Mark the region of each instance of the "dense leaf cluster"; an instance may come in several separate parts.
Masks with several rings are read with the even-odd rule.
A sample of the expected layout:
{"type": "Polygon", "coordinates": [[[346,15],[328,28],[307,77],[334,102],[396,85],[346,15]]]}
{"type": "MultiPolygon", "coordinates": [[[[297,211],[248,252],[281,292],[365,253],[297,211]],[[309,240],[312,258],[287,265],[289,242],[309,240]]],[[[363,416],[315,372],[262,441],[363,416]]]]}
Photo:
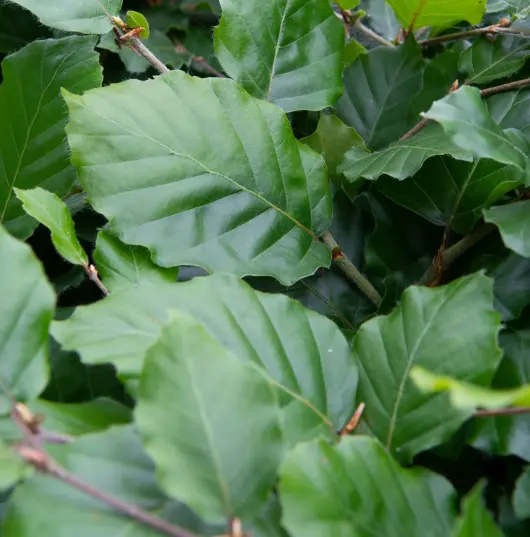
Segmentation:
{"type": "Polygon", "coordinates": [[[530,363],[530,62],[530,10],[526,0],[165,0],[0,0],[0,458],[0,536],[5,537],[99,536],[364,537],[519,537],[530,532],[530,363]]]}

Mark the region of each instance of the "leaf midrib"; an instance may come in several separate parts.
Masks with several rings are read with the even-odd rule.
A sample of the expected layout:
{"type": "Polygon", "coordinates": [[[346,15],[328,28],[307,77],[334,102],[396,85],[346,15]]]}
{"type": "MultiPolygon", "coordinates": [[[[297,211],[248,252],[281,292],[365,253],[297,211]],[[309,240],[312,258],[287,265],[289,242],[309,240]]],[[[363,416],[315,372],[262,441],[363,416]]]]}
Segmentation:
{"type": "Polygon", "coordinates": [[[280,48],[280,44],[282,40],[287,11],[290,4],[290,0],[286,0],[285,8],[281,18],[280,27],[278,33],[278,37],[276,42],[272,65],[271,67],[269,81],[267,89],[266,100],[270,102],[270,97],[272,89],[272,85],[275,74],[276,66],[280,48]]]}

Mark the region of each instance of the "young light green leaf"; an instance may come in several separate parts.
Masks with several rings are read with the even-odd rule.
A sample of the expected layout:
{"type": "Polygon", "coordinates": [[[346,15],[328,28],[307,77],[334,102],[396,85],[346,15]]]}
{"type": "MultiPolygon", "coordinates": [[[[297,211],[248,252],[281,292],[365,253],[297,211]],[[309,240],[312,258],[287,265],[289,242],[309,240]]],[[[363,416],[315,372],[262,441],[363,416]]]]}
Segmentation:
{"type": "Polygon", "coordinates": [[[425,470],[401,468],[393,458],[376,440],[363,436],[344,437],[337,445],[330,445],[323,440],[300,444],[287,454],[281,470],[279,490],[283,513],[283,522],[292,537],[310,537],[351,536],[359,537],[390,536],[424,537],[427,527],[430,537],[447,537],[454,520],[454,508],[455,492],[449,482],[440,476],[425,470]]]}
{"type": "Polygon", "coordinates": [[[60,94],[60,88],[66,88],[76,93],[102,85],[102,72],[99,62],[99,55],[93,50],[96,41],[94,37],[71,36],[63,39],[35,41],[18,52],[6,58],[2,63],[3,83],[0,89],[0,119],[4,134],[0,136],[0,160],[3,164],[0,168],[0,220],[12,233],[21,238],[28,238],[36,227],[35,221],[26,215],[19,200],[13,196],[13,187],[28,189],[40,186],[62,197],[67,194],[76,178],[76,172],[69,162],[69,152],[64,139],[64,129],[69,115],[60,94]]]}
{"type": "Polygon", "coordinates": [[[481,0],[387,0],[388,4],[392,7],[399,21],[403,27],[413,30],[425,26],[447,26],[464,20],[472,24],[477,24],[481,21],[486,9],[486,2],[481,0]]]}
{"type": "Polygon", "coordinates": [[[331,9],[329,0],[269,0],[265,2],[258,0],[221,0],[222,16],[219,26],[215,30],[215,52],[227,74],[243,86],[252,96],[275,103],[287,112],[297,110],[321,110],[334,104],[342,91],[340,80],[343,66],[344,28],[331,9]]]}
{"type": "Polygon", "coordinates": [[[473,162],[463,162],[450,158],[436,157],[427,161],[420,171],[406,181],[399,181],[386,177],[380,178],[377,184],[378,189],[395,202],[419,214],[435,224],[452,227],[457,233],[465,234],[471,231],[482,215],[482,210],[489,207],[506,193],[522,184],[522,173],[513,167],[486,159],[480,159],[473,162]]]}
{"type": "Polygon", "coordinates": [[[70,1],[58,0],[10,0],[13,2],[29,10],[37,16],[43,24],[55,28],[69,32],[75,32],[87,34],[102,34],[107,32],[112,28],[112,23],[107,15],[117,16],[122,4],[122,0],[78,0],[74,2],[70,1]]]}
{"type": "MultiPolygon", "coordinates": [[[[156,481],[154,464],[144,451],[138,434],[132,426],[117,426],[106,431],[87,435],[66,444],[46,446],[46,450],[60,465],[79,479],[105,494],[141,508],[156,516],[199,535],[220,535],[223,528],[207,526],[186,507],[171,500],[162,493],[156,481]]],[[[160,531],[143,524],[112,509],[99,500],[94,499],[62,482],[38,473],[17,486],[10,498],[3,522],[2,537],[56,537],[60,535],[75,535],[79,537],[93,537],[96,526],[98,537],[115,537],[120,534],[135,537],[160,537],[160,531]]]]}
{"type": "MultiPolygon", "coordinates": [[[[55,305],[55,295],[47,280],[43,269],[30,247],[14,238],[0,226],[0,259],[2,259],[2,278],[0,278],[0,354],[0,383],[7,387],[17,399],[24,400],[36,398],[47,383],[48,333],[55,305]]],[[[3,397],[0,387],[0,404],[3,397]]]]}
{"type": "Polygon", "coordinates": [[[503,537],[503,534],[494,521],[492,516],[484,505],[483,494],[484,485],[480,484],[473,488],[463,501],[462,512],[455,525],[450,537],[503,537]]]}
{"type": "Polygon", "coordinates": [[[430,158],[439,155],[450,155],[456,159],[468,161],[472,161],[472,155],[467,151],[462,149],[452,142],[440,125],[432,124],[427,126],[418,133],[402,141],[395,142],[386,148],[375,152],[369,152],[360,147],[354,147],[346,153],[343,161],[338,167],[338,172],[342,172],[351,183],[361,178],[376,179],[385,174],[396,179],[402,180],[412,176],[419,171],[425,161],[430,158]]]}
{"type": "Polygon", "coordinates": [[[233,275],[216,275],[194,279],[186,283],[146,285],[111,295],[104,300],[87,306],[80,306],[68,320],[54,323],[52,334],[66,350],[77,350],[85,363],[94,364],[112,362],[131,389],[136,386],[146,351],[159,336],[162,324],[166,322],[170,309],[188,314],[204,323],[221,344],[242,360],[254,363],[265,369],[278,385],[281,405],[283,409],[286,434],[292,442],[342,428],[354,412],[357,371],[349,346],[337,326],[326,318],[279,294],[259,293],[233,275]]]}
{"type": "Polygon", "coordinates": [[[433,374],[421,367],[415,366],[411,368],[410,376],[416,385],[424,392],[448,392],[451,403],[455,408],[470,410],[476,410],[477,408],[492,409],[497,409],[512,406],[517,406],[530,407],[530,386],[526,386],[511,390],[494,390],[459,381],[447,376],[433,374]]]}
{"type": "Polygon", "coordinates": [[[530,200],[525,200],[493,207],[483,212],[485,221],[495,224],[499,229],[502,238],[506,246],[518,254],[524,257],[530,257],[530,200]]]}
{"type": "Polygon", "coordinates": [[[426,118],[434,120],[440,123],[455,144],[468,151],[478,158],[487,158],[502,163],[512,165],[525,173],[530,174],[529,158],[527,154],[528,148],[528,143],[515,133],[502,130],[492,119],[483,101],[479,90],[475,87],[463,86],[446,97],[434,103],[428,112],[421,114],[426,118]]]}
{"type": "Polygon", "coordinates": [[[330,265],[330,252],[317,238],[328,228],[331,217],[331,200],[323,158],[295,139],[286,116],[276,106],[250,97],[239,85],[230,80],[193,78],[177,70],[144,82],[133,80],[88,92],[81,96],[64,93],[71,114],[67,131],[73,162],[78,168],[81,182],[96,209],[110,219],[111,227],[126,244],[147,246],[151,251],[154,262],[161,266],[196,265],[211,271],[223,271],[241,275],[271,276],[288,285],[315,272],[318,267],[330,265]]]}
{"type": "Polygon", "coordinates": [[[353,9],[359,5],[360,1],[361,0],[338,0],[338,5],[344,10],[349,10],[353,9]]]}
{"type": "Polygon", "coordinates": [[[422,84],[422,70],[424,65],[419,45],[410,38],[406,43],[393,49],[384,47],[379,47],[370,51],[345,69],[343,77],[344,94],[338,101],[335,107],[337,114],[342,121],[356,130],[370,149],[378,149],[402,136],[415,121],[409,105],[414,96],[420,91],[422,84]]]}
{"type": "Polygon", "coordinates": [[[471,415],[471,411],[454,408],[447,403],[447,395],[421,393],[408,376],[413,366],[419,366],[429,369],[437,374],[449,375],[458,380],[475,383],[480,386],[488,385],[499,362],[502,354],[498,346],[497,337],[500,327],[500,315],[493,309],[493,281],[480,273],[457,280],[445,286],[436,288],[410,287],[404,292],[401,302],[390,315],[378,317],[363,324],[355,336],[353,347],[359,367],[359,386],[357,392],[357,404],[363,402],[367,405],[363,415],[366,429],[384,443],[388,449],[408,461],[414,454],[444,441],[471,415]]]}
{"type": "Polygon", "coordinates": [[[257,513],[265,502],[276,479],[277,470],[283,454],[283,440],[280,409],[274,388],[255,365],[239,359],[220,344],[202,324],[185,315],[170,312],[168,324],[162,329],[160,337],[147,352],[140,380],[135,417],[147,451],[155,461],[158,479],[163,489],[171,496],[187,504],[205,520],[221,523],[231,517],[249,517],[257,513]]]}
{"type": "Polygon", "coordinates": [[[513,506],[516,516],[521,519],[526,519],[530,518],[530,467],[526,467],[525,471],[517,480],[513,496],[513,506]]]}
{"type": "Polygon", "coordinates": [[[150,34],[149,24],[145,16],[138,12],[129,10],[126,15],[126,22],[127,26],[131,29],[140,28],[144,29],[137,35],[140,39],[144,40],[148,38],[150,34]]]}
{"type": "Polygon", "coordinates": [[[459,64],[459,70],[466,75],[467,84],[485,84],[497,79],[509,76],[522,68],[525,61],[530,54],[530,45],[529,40],[523,37],[508,35],[499,35],[493,42],[488,39],[481,37],[460,55],[459,64]]]}
{"type": "Polygon", "coordinates": [[[45,226],[50,230],[52,241],[59,254],[63,256],[69,262],[76,265],[88,265],[88,258],[86,253],[81,246],[77,238],[73,221],[66,205],[58,196],[41,188],[37,188],[30,190],[22,190],[15,188],[14,190],[17,197],[22,203],[25,211],[39,222],[45,226]]]}
{"type": "Polygon", "coordinates": [[[108,289],[113,292],[122,290],[149,282],[155,283],[160,282],[175,282],[178,275],[178,268],[163,268],[156,265],[152,262],[148,252],[145,248],[126,245],[111,233],[103,229],[98,235],[94,257],[101,278],[108,289]]]}
{"type": "Polygon", "coordinates": [[[360,56],[369,53],[364,46],[354,39],[351,39],[346,45],[344,51],[344,61],[345,65],[349,65],[355,61],[360,56]]]}

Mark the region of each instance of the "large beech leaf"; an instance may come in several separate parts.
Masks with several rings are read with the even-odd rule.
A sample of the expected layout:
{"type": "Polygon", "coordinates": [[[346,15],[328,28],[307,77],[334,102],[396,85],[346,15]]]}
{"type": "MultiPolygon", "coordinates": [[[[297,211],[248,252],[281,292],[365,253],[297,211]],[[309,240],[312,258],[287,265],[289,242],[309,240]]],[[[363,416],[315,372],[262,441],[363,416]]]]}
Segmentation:
{"type": "Polygon", "coordinates": [[[395,453],[407,461],[413,455],[446,439],[471,415],[472,411],[453,408],[448,403],[447,394],[425,394],[420,391],[408,376],[413,366],[421,366],[437,374],[446,375],[481,386],[488,385],[502,355],[497,343],[497,335],[500,328],[500,315],[493,309],[493,281],[482,274],[478,273],[460,279],[440,288],[409,287],[404,293],[401,302],[390,315],[378,317],[363,324],[354,338],[354,349],[359,367],[359,386],[357,392],[357,403],[364,402],[366,406],[363,417],[365,427],[395,453]]]}
{"type": "Polygon", "coordinates": [[[507,92],[494,95],[485,100],[489,112],[496,123],[503,129],[511,128],[520,130],[528,138],[530,134],[530,91],[526,90],[507,92]]]}
{"type": "Polygon", "coordinates": [[[73,264],[80,265],[88,265],[88,258],[86,253],[81,246],[75,233],[74,223],[66,205],[63,201],[54,194],[41,188],[36,188],[29,190],[24,190],[14,189],[18,199],[22,201],[24,210],[39,222],[46,226],[50,231],[53,244],[59,253],[68,261],[73,264]]]}
{"type": "Polygon", "coordinates": [[[475,43],[461,54],[459,61],[459,70],[466,74],[467,83],[484,84],[500,78],[509,76],[520,69],[530,54],[530,44],[526,38],[510,35],[500,35],[493,42],[483,37],[479,38],[475,43]]]}
{"type": "Polygon", "coordinates": [[[54,0],[9,0],[33,12],[40,20],[45,25],[69,32],[76,32],[88,34],[102,34],[111,30],[112,24],[105,12],[105,9],[111,16],[117,16],[123,0],[78,0],[72,1],[54,0]]]}
{"type": "Polygon", "coordinates": [[[343,438],[338,445],[330,445],[322,440],[301,444],[287,454],[281,471],[279,490],[283,513],[283,523],[293,537],[319,537],[340,536],[371,537],[375,536],[448,537],[454,518],[454,501],[455,493],[450,483],[440,476],[422,469],[402,469],[389,453],[375,440],[364,436],[343,438]]]}
{"type": "Polygon", "coordinates": [[[414,121],[414,116],[410,107],[410,100],[421,90],[424,64],[421,54],[421,47],[412,39],[408,39],[403,45],[393,48],[379,47],[370,51],[345,69],[343,77],[344,94],[336,104],[335,109],[340,119],[356,130],[370,149],[378,149],[395,140],[405,133],[414,121]]]}
{"type": "Polygon", "coordinates": [[[357,372],[348,344],[334,323],[284,296],[257,292],[234,276],[216,275],[193,279],[187,283],[147,285],[111,295],[104,300],[89,306],[79,307],[68,320],[54,323],[52,333],[65,349],[78,350],[84,362],[92,364],[111,362],[116,366],[121,376],[128,380],[129,387],[134,387],[141,369],[146,350],[154,343],[171,309],[191,315],[204,323],[215,337],[239,358],[261,365],[282,388],[279,401],[285,412],[286,434],[296,440],[301,435],[311,436],[320,430],[329,431],[324,414],[336,430],[342,428],[354,411],[354,398],[357,382],[357,372]]]}
{"type": "Polygon", "coordinates": [[[464,20],[472,24],[478,24],[481,20],[485,12],[486,4],[485,0],[386,0],[393,9],[399,21],[403,26],[412,30],[425,26],[447,26],[464,20]]]}
{"type": "MultiPolygon", "coordinates": [[[[25,399],[35,398],[46,385],[48,368],[48,330],[53,317],[56,296],[46,278],[43,268],[29,247],[11,236],[0,225],[0,258],[2,262],[2,275],[0,282],[0,385],[9,389],[16,398],[25,399]]],[[[0,406],[3,394],[0,386],[0,406]]]]}
{"type": "Polygon", "coordinates": [[[329,0],[269,0],[265,2],[258,0],[221,0],[222,16],[219,26],[215,30],[215,52],[225,71],[255,97],[273,102],[287,111],[300,110],[320,110],[335,103],[342,91],[340,79],[343,65],[344,27],[332,11],[329,0]]]}
{"type": "Polygon", "coordinates": [[[512,165],[530,175],[530,167],[528,153],[528,143],[520,133],[507,131],[505,132],[497,125],[489,114],[478,89],[470,86],[464,86],[442,99],[433,103],[429,111],[423,114],[424,118],[432,119],[440,123],[455,144],[468,151],[478,158],[488,158],[501,163],[512,165]]]}
{"type": "MultiPolygon", "coordinates": [[[[156,481],[154,465],[143,449],[138,435],[132,426],[121,426],[102,432],[87,435],[68,444],[48,446],[47,451],[56,461],[79,479],[106,494],[139,507],[171,523],[202,535],[221,534],[221,528],[207,528],[188,508],[171,500],[162,493],[156,481]]],[[[96,530],[99,537],[115,537],[122,534],[131,537],[160,537],[160,532],[119,513],[101,502],[45,474],[37,474],[17,487],[9,500],[2,530],[3,537],[28,537],[38,535],[42,537],[60,537],[70,535],[81,537],[93,537],[96,530]]]]}
{"type": "Polygon", "coordinates": [[[451,537],[503,537],[503,534],[494,521],[492,516],[487,510],[483,496],[483,486],[480,484],[473,488],[463,501],[461,517],[459,517],[451,534],[451,537]]]}
{"type": "Polygon", "coordinates": [[[129,288],[148,282],[156,283],[177,281],[178,268],[163,268],[154,264],[145,248],[126,245],[107,230],[102,230],[98,234],[94,256],[98,271],[107,289],[113,292],[129,288]]]}
{"type": "Polygon", "coordinates": [[[0,90],[0,160],[3,164],[0,168],[0,220],[17,236],[25,238],[31,234],[36,226],[35,221],[27,216],[21,206],[21,202],[13,196],[13,187],[28,189],[40,186],[61,196],[67,194],[76,178],[75,170],[68,161],[69,153],[64,138],[64,130],[68,114],[60,93],[62,87],[74,92],[81,92],[101,85],[102,75],[98,54],[93,50],[97,39],[93,37],[80,37],[74,36],[56,40],[36,41],[3,60],[2,67],[4,80],[0,90]]]}
{"type": "Polygon", "coordinates": [[[426,160],[436,155],[450,155],[457,159],[471,161],[472,157],[469,152],[460,148],[446,135],[441,126],[433,124],[427,126],[418,133],[402,141],[395,142],[386,148],[372,153],[367,151],[360,147],[354,147],[346,153],[343,161],[338,168],[351,182],[363,177],[369,179],[376,179],[384,174],[400,180],[407,178],[418,172],[426,160]]]}
{"type": "Polygon", "coordinates": [[[518,254],[524,257],[530,257],[530,200],[525,200],[494,207],[484,212],[484,217],[486,221],[494,224],[498,227],[505,245],[518,254]]]}
{"type": "Polygon", "coordinates": [[[397,203],[418,213],[437,225],[450,226],[459,233],[464,234],[470,231],[482,215],[482,210],[489,207],[506,193],[522,183],[522,174],[515,167],[502,164],[486,159],[480,159],[469,163],[447,158],[435,157],[427,162],[418,173],[406,181],[398,181],[383,176],[377,184],[380,191],[397,203]]]}
{"type": "Polygon", "coordinates": [[[171,496],[183,501],[203,518],[221,523],[231,517],[247,517],[256,513],[265,502],[276,479],[276,474],[283,452],[283,440],[280,409],[273,386],[254,364],[239,359],[216,340],[203,325],[187,316],[171,313],[168,325],[162,329],[160,337],[147,353],[141,375],[135,417],[147,450],[157,465],[157,475],[162,488],[171,496]]]}
{"type": "Polygon", "coordinates": [[[267,275],[287,284],[314,273],[318,267],[330,264],[329,250],[316,239],[329,226],[331,201],[322,158],[294,138],[287,118],[276,106],[250,97],[241,87],[229,80],[193,78],[177,70],[145,82],[129,81],[89,92],[82,96],[64,94],[70,110],[70,122],[67,131],[74,164],[78,167],[81,181],[96,210],[104,214],[125,243],[146,246],[152,251],[154,261],[161,266],[197,265],[209,271],[226,271],[241,275],[267,275]]]}
{"type": "Polygon", "coordinates": [[[393,41],[397,36],[401,26],[389,4],[384,0],[362,0],[362,4],[361,6],[367,13],[370,22],[370,26],[380,35],[389,41],[393,41]]]}

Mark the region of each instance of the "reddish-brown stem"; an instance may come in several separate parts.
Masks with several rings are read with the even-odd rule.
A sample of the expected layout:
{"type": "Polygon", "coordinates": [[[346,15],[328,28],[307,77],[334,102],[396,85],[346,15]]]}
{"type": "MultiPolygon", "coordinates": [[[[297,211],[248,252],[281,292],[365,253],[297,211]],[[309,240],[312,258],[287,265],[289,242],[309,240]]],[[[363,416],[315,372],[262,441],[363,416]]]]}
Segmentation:
{"type": "Polygon", "coordinates": [[[100,290],[106,297],[110,294],[108,290],[104,285],[100,279],[97,270],[94,265],[89,265],[82,265],[87,275],[89,280],[93,282],[100,290]]]}
{"type": "Polygon", "coordinates": [[[483,417],[504,416],[513,415],[526,414],[530,413],[530,407],[509,407],[509,408],[490,410],[482,410],[476,411],[473,415],[473,417],[483,417]]]}
{"type": "Polygon", "coordinates": [[[206,70],[215,76],[221,78],[227,78],[224,74],[218,71],[205,61],[203,57],[193,55],[177,38],[172,38],[178,52],[182,54],[187,54],[190,56],[191,60],[200,65],[206,70]]]}

